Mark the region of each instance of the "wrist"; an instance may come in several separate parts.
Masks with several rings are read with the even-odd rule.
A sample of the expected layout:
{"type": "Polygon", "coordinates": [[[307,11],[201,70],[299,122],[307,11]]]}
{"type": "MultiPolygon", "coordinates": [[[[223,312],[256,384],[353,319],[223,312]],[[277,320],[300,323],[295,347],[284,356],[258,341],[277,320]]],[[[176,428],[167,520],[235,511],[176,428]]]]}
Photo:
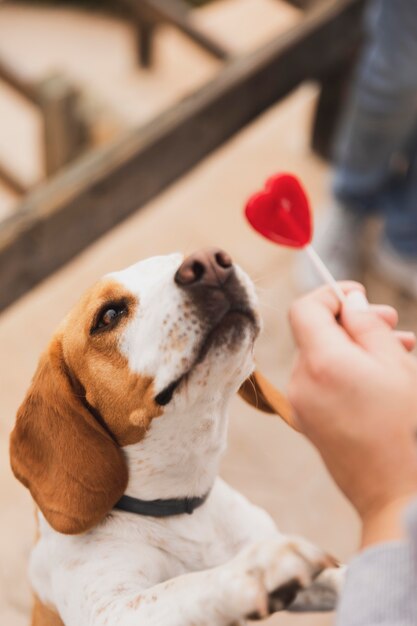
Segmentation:
{"type": "Polygon", "coordinates": [[[361,549],[365,548],[375,544],[401,540],[405,538],[406,532],[404,525],[404,513],[408,506],[417,496],[417,492],[413,492],[406,495],[394,499],[377,509],[362,515],[362,528],[361,549]]]}

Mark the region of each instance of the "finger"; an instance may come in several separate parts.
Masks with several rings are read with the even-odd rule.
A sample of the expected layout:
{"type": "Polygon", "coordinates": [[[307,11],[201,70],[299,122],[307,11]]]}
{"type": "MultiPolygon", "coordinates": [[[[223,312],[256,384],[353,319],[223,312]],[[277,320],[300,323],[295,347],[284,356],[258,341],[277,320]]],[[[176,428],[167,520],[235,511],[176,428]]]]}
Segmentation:
{"type": "Polygon", "coordinates": [[[397,339],[403,346],[409,352],[413,351],[416,345],[416,336],[413,332],[403,331],[395,331],[395,335],[397,339]]]}
{"type": "Polygon", "coordinates": [[[398,313],[395,308],[388,305],[371,305],[370,307],[371,311],[377,315],[384,321],[393,329],[397,326],[398,322],[398,313]]]}
{"type": "MultiPolygon", "coordinates": [[[[331,342],[343,339],[346,340],[346,334],[336,320],[341,310],[341,303],[330,287],[325,286],[297,300],[290,308],[289,319],[294,338],[298,347],[305,350],[316,349],[331,342]]],[[[350,282],[339,283],[344,293],[356,292],[360,291],[364,293],[364,287],[358,283],[350,282]]]]}
{"type": "Polygon", "coordinates": [[[356,343],[367,351],[385,358],[403,351],[403,347],[396,337],[391,331],[390,325],[373,311],[367,302],[363,294],[358,292],[353,292],[347,296],[346,302],[343,305],[340,319],[342,324],[345,329],[356,343]]]}
{"type": "MultiPolygon", "coordinates": [[[[368,308],[377,315],[393,329],[398,325],[398,313],[395,308],[388,305],[368,305],[368,303],[363,303],[362,296],[359,300],[359,310],[364,309],[365,310],[368,308]]],[[[416,338],[414,332],[403,331],[399,331],[394,334],[407,351],[412,351],[416,344],[416,338]]],[[[356,302],[357,300],[357,296],[355,296],[356,302]]]]}

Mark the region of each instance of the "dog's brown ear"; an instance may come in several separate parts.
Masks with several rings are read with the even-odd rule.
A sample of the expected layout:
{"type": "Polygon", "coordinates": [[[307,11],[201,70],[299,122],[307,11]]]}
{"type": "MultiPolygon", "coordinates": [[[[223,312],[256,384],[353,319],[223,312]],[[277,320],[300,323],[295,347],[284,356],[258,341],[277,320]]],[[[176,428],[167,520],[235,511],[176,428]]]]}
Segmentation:
{"type": "Polygon", "coordinates": [[[294,429],[298,430],[294,417],[292,406],[287,398],[273,386],[259,370],[255,370],[244,382],[240,388],[239,393],[244,400],[254,407],[264,412],[278,415],[288,424],[294,429]]]}
{"type": "Polygon", "coordinates": [[[101,521],[123,494],[127,483],[127,467],[121,449],[98,422],[84,403],[82,395],[74,391],[63,356],[61,339],[53,340],[47,353],[42,357],[28,393],[18,412],[16,424],[11,436],[10,447],[11,463],[14,474],[29,490],[47,520],[54,529],[62,533],[75,534],[86,531],[101,521]]]}

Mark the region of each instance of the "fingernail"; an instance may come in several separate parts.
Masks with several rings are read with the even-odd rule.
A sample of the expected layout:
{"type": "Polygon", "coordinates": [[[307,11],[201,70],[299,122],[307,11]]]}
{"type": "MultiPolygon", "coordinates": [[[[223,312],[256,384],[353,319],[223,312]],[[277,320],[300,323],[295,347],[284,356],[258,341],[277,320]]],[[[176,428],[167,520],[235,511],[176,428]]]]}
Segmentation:
{"type": "Polygon", "coordinates": [[[346,295],[345,308],[350,311],[365,311],[369,310],[369,303],[366,297],[363,292],[359,291],[352,291],[346,295]]]}

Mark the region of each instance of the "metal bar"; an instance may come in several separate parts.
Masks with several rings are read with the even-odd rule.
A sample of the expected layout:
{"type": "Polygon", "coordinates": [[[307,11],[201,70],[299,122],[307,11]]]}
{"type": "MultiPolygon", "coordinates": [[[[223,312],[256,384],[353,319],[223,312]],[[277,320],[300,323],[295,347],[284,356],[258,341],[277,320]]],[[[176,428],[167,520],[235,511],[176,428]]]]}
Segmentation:
{"type": "Polygon", "coordinates": [[[7,219],[0,229],[0,308],[3,308],[116,224],[143,205],[234,134],[303,81],[320,77],[342,61],[356,44],[363,0],[325,0],[292,30],[264,47],[227,65],[212,82],[147,125],[107,148],[87,155],[32,193],[23,201],[14,217],[7,219]]]}

